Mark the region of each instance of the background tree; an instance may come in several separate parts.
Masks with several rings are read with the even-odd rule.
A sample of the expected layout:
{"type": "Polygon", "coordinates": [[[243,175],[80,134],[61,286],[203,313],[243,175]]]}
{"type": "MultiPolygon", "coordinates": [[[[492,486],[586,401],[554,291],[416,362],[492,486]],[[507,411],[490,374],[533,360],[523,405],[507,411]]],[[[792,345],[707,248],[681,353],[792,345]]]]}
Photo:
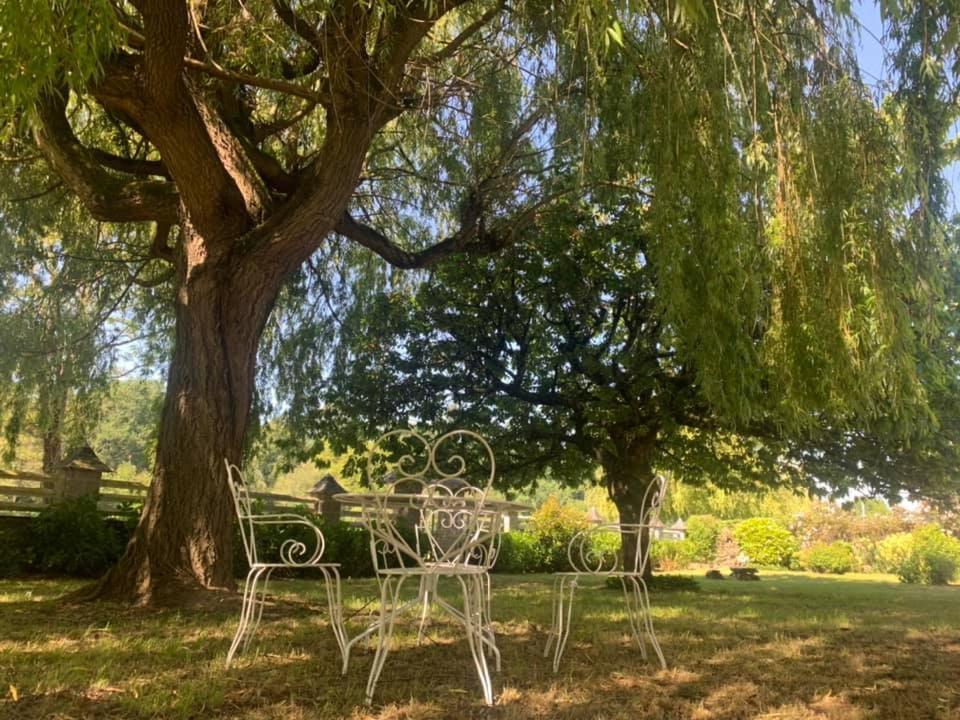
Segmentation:
{"type": "Polygon", "coordinates": [[[163,399],[163,385],[158,381],[146,379],[123,379],[112,383],[100,409],[99,421],[91,439],[94,448],[103,461],[114,468],[123,463],[130,463],[138,470],[150,470],[154,459],[158,423],[163,399]]]}

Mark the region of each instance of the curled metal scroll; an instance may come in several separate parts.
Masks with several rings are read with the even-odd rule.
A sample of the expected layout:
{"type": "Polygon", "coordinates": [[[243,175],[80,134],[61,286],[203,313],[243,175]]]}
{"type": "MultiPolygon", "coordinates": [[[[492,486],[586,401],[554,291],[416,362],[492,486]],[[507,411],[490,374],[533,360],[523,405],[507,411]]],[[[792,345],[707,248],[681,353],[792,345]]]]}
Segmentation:
{"type": "MultiPolygon", "coordinates": [[[[452,563],[491,564],[497,552],[493,548],[500,522],[491,523],[482,507],[495,478],[496,470],[495,457],[490,446],[482,436],[470,430],[452,430],[433,440],[415,430],[390,431],[373,443],[368,454],[367,471],[371,484],[380,494],[380,499],[373,508],[367,508],[365,521],[377,542],[391,546],[402,556],[406,556],[420,563],[452,563]],[[404,517],[415,527],[415,543],[411,543],[398,528],[404,517]],[[472,480],[478,469],[482,469],[484,481],[475,485],[472,480]],[[408,496],[408,506],[396,501],[408,496]],[[469,460],[478,460],[472,467],[469,460]]],[[[374,562],[385,559],[374,554],[374,562]]]]}
{"type": "Polygon", "coordinates": [[[279,564],[294,567],[304,567],[314,565],[320,560],[325,549],[325,541],[320,529],[305,517],[291,513],[255,513],[248,490],[238,467],[225,460],[228,481],[241,530],[241,534],[248,563],[252,566],[258,563],[279,564]],[[289,533],[296,532],[308,535],[307,539],[296,537],[285,537],[276,552],[278,557],[261,557],[262,551],[258,546],[256,539],[256,528],[264,525],[280,526],[289,533]]]}
{"type": "Polygon", "coordinates": [[[645,491],[642,503],[641,524],[613,523],[591,527],[576,534],[568,543],[568,559],[572,569],[580,573],[602,575],[620,571],[642,575],[649,561],[650,543],[641,541],[658,519],[667,489],[667,480],[662,476],[656,476],[645,491]],[[633,556],[628,558],[623,556],[622,546],[613,537],[618,537],[621,542],[624,537],[632,537],[633,556]]]}

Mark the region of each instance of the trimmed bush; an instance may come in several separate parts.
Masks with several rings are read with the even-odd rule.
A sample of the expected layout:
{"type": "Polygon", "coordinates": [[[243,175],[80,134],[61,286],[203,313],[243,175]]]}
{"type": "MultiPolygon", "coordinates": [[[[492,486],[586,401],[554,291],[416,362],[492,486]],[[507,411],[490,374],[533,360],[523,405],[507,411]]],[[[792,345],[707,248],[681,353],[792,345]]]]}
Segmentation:
{"type": "Polygon", "coordinates": [[[931,524],[913,531],[910,535],[911,541],[907,555],[901,560],[897,570],[897,575],[902,582],[909,583],[937,585],[947,584],[957,576],[957,572],[960,567],[960,540],[948,535],[936,524],[931,524]]]}
{"type": "Polygon", "coordinates": [[[332,523],[318,523],[326,541],[326,547],[323,557],[324,562],[334,562],[340,564],[340,572],[343,577],[371,577],[375,574],[370,548],[370,535],[365,527],[342,522],[332,523]]]}
{"type": "Polygon", "coordinates": [[[801,551],[799,556],[801,567],[819,573],[843,574],[852,570],[856,560],[853,547],[847,542],[839,541],[832,543],[819,543],[801,551]]]}
{"type": "Polygon", "coordinates": [[[734,530],[734,536],[740,547],[753,563],[764,566],[790,567],[794,561],[799,548],[797,540],[785,526],[770,518],[752,518],[739,523],[734,530]]]}
{"type": "Polygon", "coordinates": [[[690,544],[692,552],[692,559],[697,562],[712,562],[716,555],[717,542],[723,526],[720,520],[711,515],[694,515],[687,520],[685,540],[690,544]]]}
{"type": "Polygon", "coordinates": [[[29,561],[25,551],[26,545],[26,539],[21,528],[0,526],[0,578],[9,578],[20,575],[29,561]]]}
{"type": "Polygon", "coordinates": [[[532,515],[529,531],[537,540],[540,546],[543,572],[560,572],[570,570],[570,565],[567,553],[568,544],[574,535],[588,527],[588,523],[583,513],[572,508],[563,506],[556,496],[552,496],[532,515]]]}
{"type": "Polygon", "coordinates": [[[535,535],[529,532],[521,531],[512,531],[501,535],[500,542],[500,547],[494,567],[494,571],[508,573],[524,573],[541,572],[544,564],[544,560],[540,543],[535,535]]]}
{"type": "Polygon", "coordinates": [[[44,510],[32,521],[29,536],[29,553],[31,565],[40,571],[86,577],[98,576],[117,560],[124,546],[125,538],[111,526],[97,509],[97,502],[95,498],[87,496],[79,498],[65,500],[44,510]]]}

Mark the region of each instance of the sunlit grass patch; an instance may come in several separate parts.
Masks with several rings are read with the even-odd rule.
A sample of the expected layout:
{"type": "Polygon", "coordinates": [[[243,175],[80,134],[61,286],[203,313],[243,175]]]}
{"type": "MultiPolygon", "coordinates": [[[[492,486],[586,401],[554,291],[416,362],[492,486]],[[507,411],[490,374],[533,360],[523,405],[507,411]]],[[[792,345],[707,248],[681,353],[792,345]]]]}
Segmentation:
{"type": "MultiPolygon", "coordinates": [[[[240,608],[236,597],[226,597],[202,611],[142,610],[106,604],[68,604],[54,599],[79,587],[78,583],[43,580],[0,583],[0,716],[29,720],[51,717],[309,719],[547,718],[652,720],[661,718],[942,719],[960,717],[960,588],[905,587],[884,576],[824,578],[781,573],[764,575],[762,582],[701,581],[701,590],[652,593],[654,622],[670,668],[665,672],[641,658],[630,635],[621,591],[598,586],[579,588],[570,644],[556,675],[541,652],[550,620],[551,579],[547,576],[495,576],[493,610],[504,667],[494,678],[498,706],[484,708],[468,648],[458,625],[435,608],[420,647],[415,613],[398,626],[372,710],[361,704],[373,654],[369,643],[355,650],[348,675],[341,678],[336,648],[327,620],[322,583],[305,580],[275,581],[261,629],[249,650],[228,671],[223,664],[240,608]]],[[[376,617],[379,599],[375,581],[359,580],[344,583],[345,615],[354,634],[376,617]]],[[[454,605],[461,601],[456,584],[441,584],[441,594],[454,605]]]]}

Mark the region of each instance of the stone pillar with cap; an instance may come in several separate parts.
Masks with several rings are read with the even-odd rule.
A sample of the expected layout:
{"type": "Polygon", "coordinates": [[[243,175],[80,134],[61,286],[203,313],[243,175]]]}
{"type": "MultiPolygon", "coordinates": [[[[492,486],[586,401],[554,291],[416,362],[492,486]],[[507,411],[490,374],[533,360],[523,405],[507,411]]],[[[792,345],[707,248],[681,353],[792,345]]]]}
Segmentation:
{"type": "Polygon", "coordinates": [[[327,473],[306,493],[315,500],[315,512],[323,517],[325,523],[336,523],[340,521],[342,505],[334,499],[335,495],[348,492],[336,480],[333,475],[327,473]]]}
{"type": "Polygon", "coordinates": [[[64,460],[55,467],[54,480],[55,500],[88,496],[99,497],[102,474],[112,472],[112,469],[100,460],[91,447],[85,445],[70,452],[64,460]]]}

